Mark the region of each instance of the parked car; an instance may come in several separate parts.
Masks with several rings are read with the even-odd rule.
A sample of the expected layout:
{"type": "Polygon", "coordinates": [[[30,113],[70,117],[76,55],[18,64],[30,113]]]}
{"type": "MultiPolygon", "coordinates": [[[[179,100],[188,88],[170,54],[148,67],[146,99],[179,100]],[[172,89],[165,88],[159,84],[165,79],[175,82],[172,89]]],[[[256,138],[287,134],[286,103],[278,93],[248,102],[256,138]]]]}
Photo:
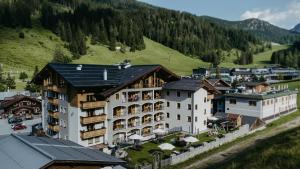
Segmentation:
{"type": "Polygon", "coordinates": [[[15,131],[18,130],[22,130],[27,128],[27,126],[23,124],[19,123],[18,123],[14,125],[13,125],[12,129],[15,131]]]}
{"type": "Polygon", "coordinates": [[[13,118],[9,118],[8,121],[9,124],[18,123],[22,122],[23,120],[21,118],[17,118],[11,117],[13,118]]]}

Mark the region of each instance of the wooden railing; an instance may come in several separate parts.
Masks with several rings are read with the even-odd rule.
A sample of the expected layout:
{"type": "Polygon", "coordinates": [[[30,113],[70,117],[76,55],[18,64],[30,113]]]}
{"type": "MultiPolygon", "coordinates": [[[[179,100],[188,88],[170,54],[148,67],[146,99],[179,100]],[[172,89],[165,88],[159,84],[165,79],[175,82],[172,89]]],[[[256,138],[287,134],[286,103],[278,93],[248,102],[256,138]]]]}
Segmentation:
{"type": "Polygon", "coordinates": [[[48,128],[49,129],[53,131],[58,132],[60,131],[60,129],[59,125],[49,125],[48,128]]]}
{"type": "Polygon", "coordinates": [[[98,129],[90,131],[81,131],[80,135],[82,140],[84,140],[96,137],[103,136],[104,136],[106,132],[106,128],[101,128],[103,129],[98,129]]]}
{"type": "Polygon", "coordinates": [[[59,119],[59,112],[57,111],[52,111],[50,110],[48,111],[49,115],[50,116],[54,118],[59,119]]]}
{"type": "Polygon", "coordinates": [[[113,126],[113,130],[115,131],[123,129],[125,129],[125,124],[116,124],[114,125],[113,126]]]}
{"type": "Polygon", "coordinates": [[[82,125],[92,124],[94,123],[98,123],[102,122],[106,120],[106,114],[101,114],[103,115],[99,115],[88,117],[82,117],[81,115],[80,120],[82,125]]]}
{"type": "Polygon", "coordinates": [[[94,101],[92,102],[82,102],[81,108],[84,109],[93,109],[98,108],[105,107],[106,103],[105,101],[94,101]]]}
{"type": "Polygon", "coordinates": [[[62,88],[57,86],[58,85],[48,85],[47,88],[49,90],[60,93],[66,93],[66,88],[62,88]]]}
{"type": "Polygon", "coordinates": [[[50,103],[54,105],[59,105],[59,99],[54,98],[50,98],[48,99],[49,103],[50,103]]]}

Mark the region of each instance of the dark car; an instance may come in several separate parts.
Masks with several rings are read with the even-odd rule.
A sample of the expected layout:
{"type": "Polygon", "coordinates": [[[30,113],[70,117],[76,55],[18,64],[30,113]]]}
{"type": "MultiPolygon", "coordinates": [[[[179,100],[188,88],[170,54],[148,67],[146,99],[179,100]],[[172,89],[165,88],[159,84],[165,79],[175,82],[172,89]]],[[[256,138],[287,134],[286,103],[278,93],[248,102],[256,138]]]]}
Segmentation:
{"type": "Polygon", "coordinates": [[[9,124],[18,123],[22,122],[23,120],[20,118],[9,118],[8,121],[9,124]]]}
{"type": "Polygon", "coordinates": [[[15,130],[22,130],[27,128],[27,126],[23,124],[18,123],[18,124],[13,125],[12,129],[15,130]]]}

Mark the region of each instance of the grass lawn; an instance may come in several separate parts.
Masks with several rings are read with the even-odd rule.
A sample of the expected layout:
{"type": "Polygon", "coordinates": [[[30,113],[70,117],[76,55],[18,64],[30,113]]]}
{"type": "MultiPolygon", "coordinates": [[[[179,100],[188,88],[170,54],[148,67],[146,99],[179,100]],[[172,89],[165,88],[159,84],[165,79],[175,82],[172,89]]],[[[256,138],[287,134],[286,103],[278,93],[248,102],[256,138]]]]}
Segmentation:
{"type": "MultiPolygon", "coordinates": [[[[129,160],[128,160],[131,166],[133,166],[136,164],[141,164],[145,162],[152,163],[153,156],[150,154],[151,150],[159,150],[158,146],[163,143],[159,143],[158,144],[151,142],[149,142],[142,145],[143,147],[141,151],[131,150],[133,149],[127,149],[129,160]]],[[[215,139],[215,137],[213,136],[209,136],[207,132],[195,136],[199,141],[197,142],[192,144],[192,145],[196,144],[200,144],[204,142],[209,142],[215,139]]],[[[181,134],[179,133],[175,134],[174,134],[164,137],[165,142],[164,143],[168,143],[173,144],[173,141],[171,140],[177,139],[175,138],[181,134]]],[[[171,155],[172,151],[164,151],[164,156],[168,157],[169,156],[171,155]]],[[[175,147],[175,149],[173,150],[179,151],[179,152],[185,148],[183,147],[178,147],[174,145],[175,147]]]]}
{"type": "Polygon", "coordinates": [[[255,147],[248,149],[241,153],[235,158],[227,162],[210,167],[212,169],[261,169],[299,169],[300,163],[300,128],[296,128],[291,130],[290,130],[280,134],[258,143],[255,147]]]}
{"type": "Polygon", "coordinates": [[[165,167],[168,169],[182,169],[182,168],[187,166],[210,155],[220,152],[227,149],[236,144],[252,138],[253,137],[254,137],[257,135],[263,134],[268,132],[274,128],[283,124],[296,118],[300,116],[300,110],[298,110],[298,111],[282,117],[272,122],[267,125],[266,129],[259,131],[256,132],[237,139],[236,140],[226,144],[223,144],[223,145],[219,147],[204,153],[198,155],[182,163],[181,163],[174,166],[165,167]]]}

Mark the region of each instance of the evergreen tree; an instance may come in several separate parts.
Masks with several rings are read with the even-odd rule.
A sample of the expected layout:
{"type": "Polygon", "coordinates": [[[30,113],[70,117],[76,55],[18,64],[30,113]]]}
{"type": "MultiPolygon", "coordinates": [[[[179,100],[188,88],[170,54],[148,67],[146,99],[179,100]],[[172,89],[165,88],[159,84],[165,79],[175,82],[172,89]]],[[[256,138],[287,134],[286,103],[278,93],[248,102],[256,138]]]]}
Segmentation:
{"type": "Polygon", "coordinates": [[[33,75],[34,78],[39,72],[39,69],[37,65],[36,64],[35,69],[33,75]]]}
{"type": "Polygon", "coordinates": [[[69,57],[64,54],[60,46],[57,45],[54,51],[53,58],[52,62],[55,63],[67,63],[71,62],[71,59],[69,57]]]}
{"type": "Polygon", "coordinates": [[[7,89],[15,89],[16,87],[15,79],[14,78],[9,75],[11,74],[8,74],[6,81],[6,85],[7,89]]]}
{"type": "Polygon", "coordinates": [[[23,81],[25,81],[28,77],[29,76],[25,73],[27,72],[21,72],[19,76],[19,79],[23,81]]]}

